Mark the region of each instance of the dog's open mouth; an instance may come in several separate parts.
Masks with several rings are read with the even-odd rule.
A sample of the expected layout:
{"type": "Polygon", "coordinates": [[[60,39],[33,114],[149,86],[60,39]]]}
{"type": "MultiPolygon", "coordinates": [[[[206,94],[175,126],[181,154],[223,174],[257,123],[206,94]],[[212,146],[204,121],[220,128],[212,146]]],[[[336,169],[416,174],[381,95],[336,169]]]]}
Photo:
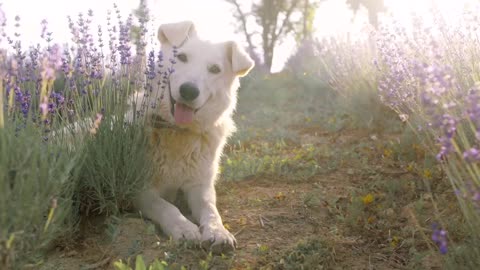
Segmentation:
{"type": "Polygon", "coordinates": [[[193,122],[193,118],[195,111],[195,110],[184,104],[177,102],[174,105],[174,113],[173,111],[175,122],[176,124],[181,125],[191,124],[193,122]]]}

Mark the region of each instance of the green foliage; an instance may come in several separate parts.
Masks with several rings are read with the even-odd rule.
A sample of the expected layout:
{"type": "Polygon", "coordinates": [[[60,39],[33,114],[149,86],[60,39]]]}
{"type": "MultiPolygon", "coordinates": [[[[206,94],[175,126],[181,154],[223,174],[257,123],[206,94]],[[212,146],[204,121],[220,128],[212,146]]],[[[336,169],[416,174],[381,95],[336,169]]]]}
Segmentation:
{"type": "Polygon", "coordinates": [[[20,133],[9,126],[0,130],[0,268],[16,267],[31,263],[35,263],[41,259],[36,256],[49,248],[53,240],[75,231],[76,217],[72,215],[73,205],[73,190],[82,151],[72,151],[61,146],[44,142],[37,128],[28,124],[20,133]]]}
{"type": "Polygon", "coordinates": [[[299,243],[292,251],[286,253],[280,261],[276,267],[281,267],[281,269],[289,270],[314,269],[329,269],[329,267],[334,261],[334,252],[333,248],[329,246],[326,242],[318,238],[314,238],[307,241],[303,241],[299,243]]]}
{"type": "Polygon", "coordinates": [[[267,143],[259,144],[252,144],[247,147],[240,146],[229,154],[222,166],[221,171],[224,178],[230,180],[236,180],[241,179],[255,175],[270,175],[286,177],[290,179],[306,179],[316,174],[321,169],[318,163],[318,159],[321,154],[318,149],[310,145],[306,145],[293,149],[293,150],[280,140],[279,142],[272,144],[267,143]]]}
{"type": "MultiPolygon", "coordinates": [[[[133,268],[129,266],[128,262],[126,263],[125,263],[121,260],[114,262],[114,266],[116,270],[169,270],[168,264],[164,261],[160,261],[156,260],[149,265],[146,265],[144,261],[142,256],[138,255],[137,257],[136,255],[135,267],[133,268]]],[[[182,270],[185,268],[181,268],[182,270]]]]}
{"type": "MultiPolygon", "coordinates": [[[[122,210],[129,209],[133,198],[150,178],[151,167],[147,149],[148,141],[140,121],[126,124],[124,118],[108,115],[94,124],[86,120],[85,125],[73,134],[68,131],[58,131],[47,140],[40,128],[33,123],[27,121],[21,129],[13,128],[21,123],[9,120],[0,132],[0,266],[7,268],[14,268],[41,261],[41,255],[50,248],[53,241],[70,238],[76,230],[81,215],[86,216],[93,214],[117,214],[122,210]]],[[[112,238],[116,236],[113,230],[112,238]]]]}
{"type": "Polygon", "coordinates": [[[141,124],[137,123],[129,124],[124,124],[123,118],[115,118],[108,116],[102,120],[101,125],[94,136],[88,136],[84,142],[84,154],[77,189],[82,212],[86,214],[93,212],[100,214],[117,214],[121,210],[129,209],[133,198],[139,190],[143,189],[151,174],[151,168],[148,150],[148,141],[141,124]]]}
{"type": "MultiPolygon", "coordinates": [[[[466,240],[465,243],[458,244],[453,247],[449,250],[449,255],[446,260],[445,269],[453,270],[458,269],[480,269],[480,260],[478,260],[479,256],[478,249],[472,248],[470,247],[478,245],[479,238],[473,237],[466,240]]],[[[467,229],[471,230],[472,228],[467,229]]]]}
{"type": "Polygon", "coordinates": [[[244,88],[239,91],[239,104],[235,119],[238,126],[238,131],[230,140],[230,146],[223,160],[221,169],[223,178],[231,180],[237,180],[256,175],[271,175],[284,177],[290,179],[306,179],[320,172],[331,170],[336,165],[329,163],[319,165],[319,160],[332,153],[322,148],[317,148],[310,144],[301,144],[300,139],[301,128],[313,127],[326,125],[326,119],[332,109],[330,105],[331,91],[325,88],[323,83],[305,78],[299,80],[290,73],[284,73],[259,77],[253,76],[244,88]]]}
{"type": "Polygon", "coordinates": [[[229,142],[235,143],[239,141],[249,141],[258,138],[264,138],[270,141],[275,142],[279,140],[297,140],[300,128],[307,128],[311,126],[324,126],[328,122],[327,119],[334,114],[335,108],[331,101],[334,94],[322,81],[314,78],[314,76],[305,76],[298,80],[292,72],[283,72],[278,74],[264,75],[260,76],[253,74],[239,91],[239,102],[235,118],[238,130],[229,142]]]}

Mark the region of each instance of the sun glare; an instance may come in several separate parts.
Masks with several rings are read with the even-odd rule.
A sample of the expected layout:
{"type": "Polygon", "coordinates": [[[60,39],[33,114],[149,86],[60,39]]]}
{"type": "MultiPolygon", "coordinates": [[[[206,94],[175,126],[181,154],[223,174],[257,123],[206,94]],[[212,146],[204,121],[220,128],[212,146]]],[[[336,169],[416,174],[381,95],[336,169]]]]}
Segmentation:
{"type": "Polygon", "coordinates": [[[407,25],[411,23],[412,15],[420,16],[428,20],[432,15],[432,11],[436,10],[441,13],[446,20],[452,22],[458,19],[466,8],[470,8],[478,4],[478,1],[472,0],[417,0],[385,0],[385,5],[387,9],[387,16],[393,16],[399,22],[407,25]]]}

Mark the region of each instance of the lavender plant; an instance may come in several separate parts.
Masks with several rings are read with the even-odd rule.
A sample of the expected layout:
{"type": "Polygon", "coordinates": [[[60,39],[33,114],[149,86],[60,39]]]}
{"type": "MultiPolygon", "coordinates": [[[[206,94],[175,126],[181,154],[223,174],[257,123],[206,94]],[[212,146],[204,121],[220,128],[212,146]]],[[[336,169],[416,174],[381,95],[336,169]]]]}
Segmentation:
{"type": "MultiPolygon", "coordinates": [[[[469,250],[465,264],[478,269],[479,247],[472,244],[479,239],[478,227],[480,223],[479,201],[480,173],[479,161],[480,157],[480,130],[479,109],[480,95],[478,83],[480,72],[478,59],[480,54],[478,9],[470,8],[453,24],[437,10],[432,10],[433,18],[430,23],[420,16],[413,17],[409,28],[394,19],[384,20],[377,31],[364,33],[357,41],[336,39],[318,42],[315,61],[322,63],[316,74],[323,77],[339,95],[340,103],[347,104],[342,111],[347,111],[350,115],[367,116],[364,120],[355,119],[355,122],[367,123],[373,119],[386,119],[386,125],[380,126],[384,130],[390,126],[402,127],[401,121],[391,121],[392,115],[385,105],[397,113],[395,117],[408,125],[443,169],[451,186],[457,197],[468,227],[468,237],[476,240],[462,242],[469,248],[461,249],[462,245],[447,249],[447,243],[453,242],[445,227],[438,225],[432,232],[434,242],[442,253],[450,254],[457,261],[456,250],[469,250]]],[[[442,219],[441,215],[437,215],[437,219],[442,219]]]]}
{"type": "MultiPolygon", "coordinates": [[[[158,69],[164,65],[162,54],[144,41],[149,33],[145,18],[139,19],[139,27],[135,26],[133,14],[124,17],[115,5],[113,11],[107,14],[107,29],[93,25],[93,11],[89,10],[86,14],[80,13],[76,19],[67,17],[72,39],[71,44],[59,45],[54,43],[54,33],[49,32],[47,21],[41,21],[43,45],[24,48],[19,30],[11,37],[2,32],[7,23],[0,10],[0,35],[9,47],[0,52],[0,160],[0,268],[17,268],[27,264],[34,265],[41,260],[38,256],[62,236],[72,236],[83,217],[93,214],[117,214],[120,210],[128,208],[132,198],[150,177],[147,140],[142,127],[145,112],[156,104],[136,105],[133,99],[134,117],[128,121],[124,118],[133,106],[128,102],[135,91],[153,92],[154,86],[165,90],[165,84],[174,67],[163,73],[158,69]],[[151,48],[147,64],[145,52],[147,47],[151,48]],[[138,29],[132,42],[132,30],[138,29]],[[133,49],[134,42],[136,47],[136,55],[133,49]]],[[[18,29],[22,19],[16,16],[13,28],[18,29]]],[[[148,12],[143,5],[143,14],[148,12]]]]}
{"type": "MultiPolygon", "coordinates": [[[[478,189],[480,185],[480,177],[478,164],[479,116],[477,110],[479,100],[477,83],[479,78],[478,59],[479,51],[477,10],[465,10],[464,16],[455,24],[447,23],[444,16],[433,9],[433,23],[429,24],[419,17],[413,19],[414,30],[410,32],[396,23],[384,24],[377,36],[378,54],[379,93],[383,101],[396,111],[426,143],[426,148],[431,150],[442,167],[457,197],[466,220],[471,229],[467,231],[473,239],[479,239],[480,235],[477,229],[480,224],[480,213],[478,209],[478,189]]],[[[447,253],[447,235],[444,230],[434,229],[433,240],[438,243],[441,253],[447,253]]],[[[474,245],[469,248],[473,258],[480,256],[480,249],[474,245]]],[[[479,267],[476,260],[471,260],[468,265],[479,267]]]]}
{"type": "Polygon", "coordinates": [[[0,130],[0,250],[0,268],[5,269],[14,269],[19,266],[37,263],[38,257],[50,248],[54,240],[69,235],[75,228],[76,218],[72,216],[73,200],[72,178],[76,175],[76,166],[79,160],[79,155],[59,146],[47,144],[41,140],[43,131],[39,131],[34,125],[27,124],[20,133],[10,126],[5,127],[0,130]]]}

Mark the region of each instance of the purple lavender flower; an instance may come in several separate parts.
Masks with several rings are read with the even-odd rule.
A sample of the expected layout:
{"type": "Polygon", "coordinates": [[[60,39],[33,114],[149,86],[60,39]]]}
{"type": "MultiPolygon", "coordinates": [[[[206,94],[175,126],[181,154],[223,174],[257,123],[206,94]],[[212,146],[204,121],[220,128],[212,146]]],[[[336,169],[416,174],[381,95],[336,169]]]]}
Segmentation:
{"type": "Polygon", "coordinates": [[[70,56],[68,50],[65,49],[63,53],[63,55],[61,59],[62,63],[61,65],[61,69],[64,75],[68,77],[72,75],[70,74],[71,70],[71,61],[70,56]]]}
{"type": "Polygon", "coordinates": [[[441,161],[445,159],[447,155],[454,151],[452,140],[451,138],[441,137],[439,140],[441,146],[440,147],[440,152],[436,155],[436,159],[439,161],[441,161]]]}
{"type": "Polygon", "coordinates": [[[63,63],[62,58],[62,53],[61,49],[59,45],[55,45],[50,48],[51,49],[46,51],[42,61],[42,78],[46,80],[54,80],[56,76],[55,75],[56,71],[60,69],[61,68],[63,63]]]}
{"type": "Polygon", "coordinates": [[[101,26],[99,24],[97,34],[98,35],[98,39],[99,47],[102,48],[104,47],[103,40],[102,35],[103,37],[103,34],[101,26]]]}
{"type": "Polygon", "coordinates": [[[442,130],[445,137],[450,139],[453,138],[457,129],[457,124],[458,122],[456,118],[448,114],[443,114],[437,121],[439,122],[434,123],[434,126],[436,126],[442,130]]]}
{"type": "Polygon", "coordinates": [[[163,68],[163,64],[164,58],[163,53],[160,49],[157,56],[157,65],[159,69],[159,73],[160,73],[162,68],[163,68]]]}
{"type": "Polygon", "coordinates": [[[468,119],[470,120],[474,127],[476,131],[475,133],[475,137],[477,141],[480,141],[480,97],[479,90],[475,87],[469,90],[468,94],[465,99],[466,111],[467,116],[468,114],[468,119]]]}
{"type": "Polygon", "coordinates": [[[155,53],[152,49],[149,53],[147,61],[147,68],[145,73],[147,77],[147,79],[152,80],[156,77],[156,72],[155,53]]]}
{"type": "Polygon", "coordinates": [[[48,32],[48,21],[45,19],[41,21],[41,25],[42,29],[41,34],[41,38],[47,42],[49,48],[50,44],[50,43],[53,39],[52,38],[52,32],[48,32]]]}
{"type": "Polygon", "coordinates": [[[477,148],[473,147],[473,148],[467,150],[463,153],[463,157],[465,161],[470,162],[468,163],[476,162],[480,161],[480,152],[477,148]]]}
{"type": "Polygon", "coordinates": [[[438,224],[437,223],[433,223],[435,224],[432,224],[432,231],[433,229],[432,236],[432,240],[436,243],[439,248],[441,254],[445,255],[448,251],[447,238],[447,231],[443,229],[440,229],[438,224]]]}
{"type": "Polygon", "coordinates": [[[118,50],[120,54],[120,61],[121,65],[128,65],[131,61],[131,53],[130,36],[130,32],[132,25],[132,18],[133,17],[129,16],[126,23],[124,24],[120,24],[120,30],[119,43],[118,50]]]}

